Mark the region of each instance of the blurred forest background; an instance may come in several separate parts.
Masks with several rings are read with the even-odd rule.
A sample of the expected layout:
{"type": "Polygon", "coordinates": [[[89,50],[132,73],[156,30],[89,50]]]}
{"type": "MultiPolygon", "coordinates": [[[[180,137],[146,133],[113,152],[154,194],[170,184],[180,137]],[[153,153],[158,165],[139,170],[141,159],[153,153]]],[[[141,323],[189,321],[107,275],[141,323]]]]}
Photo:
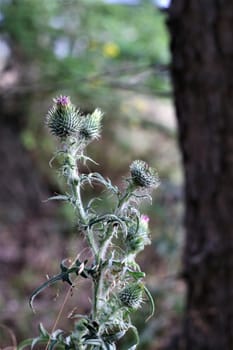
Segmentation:
{"type": "MultiPolygon", "coordinates": [[[[0,216],[1,220],[0,253],[1,268],[0,273],[0,322],[9,328],[0,328],[1,347],[10,345],[9,329],[13,332],[18,341],[30,336],[36,336],[39,322],[51,329],[67,289],[67,285],[58,285],[47,290],[37,300],[37,315],[33,314],[28,305],[28,298],[33,289],[50,276],[58,272],[61,259],[75,256],[77,251],[81,251],[84,244],[75,231],[75,220],[72,209],[59,203],[43,202],[51,195],[62,192],[62,182],[57,176],[55,163],[52,169],[47,165],[56,147],[56,140],[49,135],[44,125],[45,115],[52,102],[52,98],[60,94],[70,95],[73,102],[83,111],[91,111],[98,106],[105,112],[102,139],[89,147],[89,154],[99,163],[98,170],[118,185],[122,183],[122,177],[128,174],[128,165],[135,159],[144,159],[157,168],[161,179],[161,185],[155,194],[152,206],[146,203],[144,209],[150,216],[152,244],[140,257],[140,261],[148,275],[147,281],[156,303],[156,317],[146,325],[143,317],[135,315],[135,321],[141,332],[141,348],[155,348],[153,342],[159,345],[159,339],[182,314],[184,285],[175,278],[179,270],[179,258],[182,241],[182,174],[176,140],[176,126],[171,96],[171,87],[168,66],[170,58],[168,33],[165,24],[165,13],[149,1],[141,1],[136,4],[112,4],[102,1],[83,0],[49,1],[26,0],[14,1],[0,0],[0,54],[1,152],[1,179],[0,216]]],[[[61,326],[67,329],[72,321],[67,316],[76,306],[80,313],[88,311],[89,302],[86,298],[85,286],[81,285],[67,303],[61,326]]]]}
{"type": "MultiPolygon", "coordinates": [[[[54,97],[61,94],[71,96],[71,101],[83,111],[88,112],[98,107],[105,111],[102,139],[89,147],[89,155],[99,163],[98,171],[118,185],[122,185],[122,177],[127,176],[129,163],[135,159],[143,159],[158,170],[162,183],[154,195],[152,207],[146,202],[143,209],[151,218],[150,224],[152,243],[140,256],[140,263],[147,274],[147,283],[156,303],[156,315],[149,323],[144,322],[148,311],[145,304],[145,318],[135,312],[135,323],[139,329],[141,341],[139,349],[232,350],[233,343],[232,298],[232,219],[230,213],[232,166],[230,133],[232,129],[232,78],[233,6],[229,1],[173,0],[169,14],[161,5],[166,1],[36,0],[0,0],[0,175],[0,291],[0,349],[38,333],[37,326],[41,321],[48,330],[52,328],[68,287],[60,284],[43,292],[36,300],[37,314],[33,314],[28,305],[28,298],[34,288],[58,271],[60,261],[65,258],[72,258],[86,246],[75,230],[75,219],[72,209],[59,203],[46,202],[47,197],[63,191],[63,184],[57,174],[55,161],[51,169],[48,164],[56,148],[56,140],[49,135],[44,123],[46,113],[54,97]],[[186,182],[185,191],[178,140],[181,146],[186,182]],[[184,242],[183,223],[184,201],[186,205],[185,221],[187,234],[184,242]],[[177,133],[173,96],[174,95],[179,128],[177,133]],[[180,263],[183,254],[185,269],[180,263]],[[172,91],[171,75],[174,83],[172,91]],[[173,340],[168,344],[170,335],[173,340]]],[[[68,330],[73,320],[68,316],[75,307],[81,313],[89,310],[85,283],[74,290],[67,303],[59,326],[68,330]]],[[[127,349],[127,343],[120,346],[122,350],[127,349]]],[[[103,207],[107,207],[108,202],[102,202],[103,207]]],[[[92,171],[97,168],[90,164],[92,171]]]]}

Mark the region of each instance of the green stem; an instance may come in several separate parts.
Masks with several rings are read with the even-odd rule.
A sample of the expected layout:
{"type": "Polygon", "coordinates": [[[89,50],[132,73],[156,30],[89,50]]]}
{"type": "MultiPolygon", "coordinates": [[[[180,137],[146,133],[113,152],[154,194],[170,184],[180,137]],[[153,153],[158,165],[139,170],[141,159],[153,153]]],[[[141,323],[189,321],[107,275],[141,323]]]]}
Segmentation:
{"type": "Polygon", "coordinates": [[[129,200],[132,195],[134,190],[135,190],[135,186],[131,183],[130,182],[127,188],[121,198],[119,198],[119,200],[118,204],[117,209],[120,209],[124,203],[125,203],[129,200]]]}
{"type": "Polygon", "coordinates": [[[81,219],[84,224],[88,223],[87,222],[87,216],[83,206],[83,204],[81,196],[81,190],[79,174],[77,162],[77,158],[76,151],[77,145],[72,143],[69,143],[67,147],[66,154],[67,152],[67,157],[65,161],[65,163],[69,169],[67,174],[68,182],[71,188],[73,196],[75,200],[75,205],[81,219]]]}
{"type": "MultiPolygon", "coordinates": [[[[81,193],[81,187],[79,174],[77,162],[77,150],[76,150],[74,145],[71,143],[67,148],[66,152],[67,156],[66,161],[65,161],[69,169],[69,172],[67,176],[68,180],[68,184],[70,185],[72,193],[74,199],[75,207],[78,213],[82,223],[85,225],[88,223],[88,219],[87,214],[84,209],[81,193]]],[[[90,247],[93,251],[95,256],[98,249],[91,230],[88,230],[87,235],[87,240],[90,247]]]]}
{"type": "Polygon", "coordinates": [[[96,319],[98,315],[98,312],[101,308],[101,304],[105,297],[105,294],[103,290],[104,272],[105,267],[102,266],[102,262],[104,262],[106,258],[107,251],[115,232],[117,229],[117,227],[113,227],[109,226],[106,232],[106,236],[104,241],[102,244],[96,257],[96,263],[98,267],[99,265],[99,274],[98,278],[94,281],[93,300],[93,319],[96,319]]]}
{"type": "MultiPolygon", "coordinates": [[[[92,316],[93,320],[98,320],[98,312],[100,308],[100,302],[101,292],[100,292],[102,288],[102,282],[103,284],[102,278],[100,275],[99,278],[94,281],[93,292],[93,309],[92,316]]],[[[101,275],[101,272],[100,273],[101,275]]]]}
{"type": "MultiPolygon", "coordinates": [[[[71,185],[74,198],[75,198],[75,204],[77,211],[78,209],[79,217],[80,217],[83,224],[87,224],[88,222],[88,218],[83,206],[83,203],[81,195],[81,189],[80,182],[76,183],[78,179],[74,181],[73,180],[71,185]]],[[[95,241],[92,230],[87,230],[87,235],[86,235],[89,247],[91,248],[95,256],[97,254],[98,248],[95,241]]],[[[77,172],[77,167],[75,171],[75,174],[72,175],[77,175],[76,170],[77,172]]]]}
{"type": "Polygon", "coordinates": [[[88,223],[87,222],[87,217],[86,213],[84,209],[82,200],[81,195],[80,183],[76,184],[75,185],[75,181],[73,181],[72,187],[73,193],[75,197],[76,201],[76,206],[78,210],[80,217],[84,224],[88,223]]]}
{"type": "Polygon", "coordinates": [[[94,281],[93,290],[93,310],[92,314],[93,320],[97,320],[98,318],[98,312],[100,308],[100,301],[102,298],[102,294],[103,276],[103,272],[102,261],[100,253],[100,249],[96,255],[95,263],[97,266],[98,270],[98,274],[94,281]]]}
{"type": "Polygon", "coordinates": [[[94,238],[94,236],[92,230],[87,229],[87,234],[86,236],[89,247],[91,247],[91,248],[93,252],[93,254],[95,257],[96,258],[98,254],[98,247],[94,238]]]}

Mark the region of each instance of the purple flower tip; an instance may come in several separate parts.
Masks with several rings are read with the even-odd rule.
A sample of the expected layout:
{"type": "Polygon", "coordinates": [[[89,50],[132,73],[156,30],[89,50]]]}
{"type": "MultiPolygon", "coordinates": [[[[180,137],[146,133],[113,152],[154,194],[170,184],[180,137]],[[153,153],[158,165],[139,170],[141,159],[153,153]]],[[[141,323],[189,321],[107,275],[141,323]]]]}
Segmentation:
{"type": "Polygon", "coordinates": [[[142,214],[141,217],[141,221],[147,224],[148,223],[149,223],[150,218],[146,215],[142,214]]]}
{"type": "Polygon", "coordinates": [[[64,107],[70,104],[70,98],[67,96],[62,96],[62,95],[54,99],[54,101],[56,104],[64,107]]]}

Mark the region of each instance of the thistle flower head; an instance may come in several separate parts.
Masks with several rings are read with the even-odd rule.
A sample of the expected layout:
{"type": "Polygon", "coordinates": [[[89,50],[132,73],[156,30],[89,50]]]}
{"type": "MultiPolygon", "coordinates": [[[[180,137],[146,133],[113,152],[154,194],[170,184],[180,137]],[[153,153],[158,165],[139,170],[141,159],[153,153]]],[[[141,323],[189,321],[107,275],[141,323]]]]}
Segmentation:
{"type": "Polygon", "coordinates": [[[143,301],[143,295],[144,287],[143,283],[139,282],[135,282],[128,285],[121,291],[119,292],[118,296],[120,301],[122,305],[128,307],[128,308],[137,309],[140,307],[143,301]]]}
{"type": "Polygon", "coordinates": [[[101,122],[103,115],[103,114],[99,109],[95,109],[93,113],[88,115],[80,120],[79,131],[79,135],[82,140],[86,143],[89,143],[95,139],[97,139],[100,137],[101,127],[101,122]]]}
{"type": "Polygon", "coordinates": [[[69,106],[71,102],[70,103],[70,99],[69,96],[65,96],[61,95],[57,97],[53,99],[53,100],[57,106],[64,107],[62,108],[69,106]]]}
{"type": "Polygon", "coordinates": [[[53,107],[48,111],[47,116],[47,124],[52,134],[62,138],[73,135],[78,132],[79,120],[79,115],[74,105],[70,102],[70,98],[67,96],[62,96],[62,95],[54,99],[53,98],[54,103],[53,107]]]}
{"type": "Polygon", "coordinates": [[[157,174],[155,170],[150,167],[149,167],[147,163],[141,160],[134,160],[130,166],[131,177],[133,182],[135,186],[143,188],[156,188],[159,184],[159,179],[157,174]]]}

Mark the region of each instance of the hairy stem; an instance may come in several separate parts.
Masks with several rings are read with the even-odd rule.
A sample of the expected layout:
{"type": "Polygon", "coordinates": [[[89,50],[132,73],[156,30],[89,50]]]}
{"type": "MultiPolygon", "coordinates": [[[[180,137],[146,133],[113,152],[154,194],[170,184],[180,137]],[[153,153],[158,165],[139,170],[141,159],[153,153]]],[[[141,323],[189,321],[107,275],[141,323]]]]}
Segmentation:
{"type": "Polygon", "coordinates": [[[126,204],[132,195],[134,190],[135,190],[135,186],[131,183],[130,182],[127,188],[121,198],[119,198],[119,200],[118,204],[117,209],[121,209],[124,204],[126,204]]]}
{"type": "Polygon", "coordinates": [[[79,214],[79,216],[81,220],[84,224],[87,224],[87,216],[85,211],[83,205],[81,194],[81,189],[80,182],[76,183],[77,181],[78,180],[73,180],[71,185],[73,194],[75,198],[75,204],[79,214]]]}
{"type": "Polygon", "coordinates": [[[96,261],[97,265],[99,268],[99,273],[94,283],[93,300],[93,318],[96,318],[98,315],[98,311],[101,309],[102,303],[105,298],[106,294],[103,289],[104,279],[105,266],[103,266],[103,262],[107,259],[106,258],[107,251],[111,243],[111,241],[118,228],[117,226],[109,226],[106,232],[106,235],[104,240],[99,250],[96,261]]]}

